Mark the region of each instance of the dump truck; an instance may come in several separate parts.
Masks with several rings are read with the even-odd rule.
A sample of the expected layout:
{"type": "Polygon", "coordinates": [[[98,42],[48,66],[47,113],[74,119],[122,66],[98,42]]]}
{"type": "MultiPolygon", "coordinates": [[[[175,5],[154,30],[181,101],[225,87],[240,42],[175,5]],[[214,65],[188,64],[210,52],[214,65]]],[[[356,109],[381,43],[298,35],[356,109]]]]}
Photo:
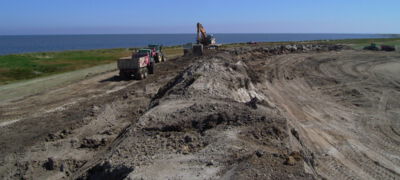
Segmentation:
{"type": "Polygon", "coordinates": [[[155,63],[154,56],[155,52],[151,49],[141,49],[134,53],[133,53],[131,57],[122,58],[118,60],[117,65],[119,70],[119,74],[122,79],[125,79],[133,77],[131,76],[133,75],[135,79],[140,80],[145,79],[148,75],[149,74],[153,74],[155,69],[155,63]]]}
{"type": "Polygon", "coordinates": [[[395,46],[385,45],[381,45],[381,50],[384,51],[396,51],[396,50],[395,46]]]}
{"type": "Polygon", "coordinates": [[[378,45],[374,43],[370,43],[372,44],[363,48],[365,50],[380,51],[396,51],[396,50],[395,46],[385,45],[381,45],[380,47],[376,46],[378,45]]]}
{"type": "Polygon", "coordinates": [[[167,60],[165,55],[163,51],[163,46],[161,45],[148,45],[148,48],[153,50],[154,52],[155,50],[155,54],[154,58],[156,63],[163,62],[167,60]]]}

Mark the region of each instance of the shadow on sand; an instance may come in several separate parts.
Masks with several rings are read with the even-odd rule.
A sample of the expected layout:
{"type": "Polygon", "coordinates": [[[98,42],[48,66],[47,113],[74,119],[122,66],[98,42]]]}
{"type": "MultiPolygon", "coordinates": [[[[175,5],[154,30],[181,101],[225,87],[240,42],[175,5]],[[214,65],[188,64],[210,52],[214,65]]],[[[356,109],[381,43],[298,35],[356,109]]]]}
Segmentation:
{"type": "Polygon", "coordinates": [[[106,79],[104,79],[98,82],[101,82],[99,83],[110,82],[114,82],[129,81],[133,79],[134,78],[128,79],[130,78],[123,78],[117,75],[114,76],[106,79]]]}

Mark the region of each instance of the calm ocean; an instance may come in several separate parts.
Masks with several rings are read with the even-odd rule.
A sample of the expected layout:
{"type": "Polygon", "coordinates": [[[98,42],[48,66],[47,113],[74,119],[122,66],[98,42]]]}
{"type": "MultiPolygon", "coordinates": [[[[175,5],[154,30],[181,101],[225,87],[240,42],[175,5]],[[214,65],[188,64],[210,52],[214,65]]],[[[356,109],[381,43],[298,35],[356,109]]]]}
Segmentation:
{"type": "MultiPolygon", "coordinates": [[[[32,52],[60,51],[67,50],[76,50],[97,49],[116,48],[139,47],[150,44],[179,45],[195,41],[195,34],[128,34],[126,35],[40,35],[18,36],[0,36],[0,55],[13,54],[32,52]]],[[[351,39],[362,38],[390,38],[392,35],[366,34],[214,34],[218,43],[233,43],[254,41],[259,42],[293,41],[316,40],[351,39]]]]}

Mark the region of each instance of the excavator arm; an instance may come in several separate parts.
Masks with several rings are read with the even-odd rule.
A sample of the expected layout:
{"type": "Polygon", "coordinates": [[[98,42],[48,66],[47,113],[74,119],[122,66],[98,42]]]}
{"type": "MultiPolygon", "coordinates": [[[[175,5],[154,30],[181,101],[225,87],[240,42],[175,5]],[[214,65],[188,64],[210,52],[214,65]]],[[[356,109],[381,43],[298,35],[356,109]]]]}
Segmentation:
{"type": "Polygon", "coordinates": [[[197,23],[197,42],[199,43],[204,42],[204,41],[207,37],[206,31],[205,28],[201,25],[203,24],[197,23]]]}

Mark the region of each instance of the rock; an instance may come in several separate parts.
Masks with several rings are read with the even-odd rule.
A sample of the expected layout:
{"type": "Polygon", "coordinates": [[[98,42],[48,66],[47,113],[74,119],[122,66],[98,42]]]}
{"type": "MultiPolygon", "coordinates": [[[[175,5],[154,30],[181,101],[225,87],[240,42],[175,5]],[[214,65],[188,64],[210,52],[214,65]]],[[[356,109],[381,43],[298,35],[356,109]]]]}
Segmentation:
{"type": "Polygon", "coordinates": [[[193,142],[193,138],[191,136],[187,135],[184,137],[184,142],[187,143],[193,142]]]}
{"type": "Polygon", "coordinates": [[[250,101],[245,104],[247,105],[253,108],[253,109],[257,109],[257,103],[261,101],[256,97],[253,97],[250,101]]]}
{"type": "Polygon", "coordinates": [[[266,153],[260,150],[258,150],[254,153],[258,156],[256,157],[261,157],[266,153]]]}
{"type": "Polygon", "coordinates": [[[50,133],[49,135],[48,133],[48,138],[46,139],[51,140],[55,140],[57,137],[58,136],[52,133],[50,133]]]}
{"type": "Polygon", "coordinates": [[[190,150],[188,146],[187,145],[183,145],[181,150],[182,154],[186,154],[184,155],[189,154],[190,150]]]}
{"type": "Polygon", "coordinates": [[[303,159],[303,158],[300,152],[296,151],[294,151],[289,155],[291,156],[297,161],[299,161],[303,159]]]}
{"type": "Polygon", "coordinates": [[[288,156],[284,164],[287,165],[294,166],[296,162],[295,158],[292,156],[288,156]]]}
{"type": "Polygon", "coordinates": [[[68,129],[64,129],[61,133],[66,134],[71,134],[73,133],[69,130],[68,129]]]}
{"type": "Polygon", "coordinates": [[[60,139],[64,139],[66,136],[66,134],[62,133],[60,133],[59,136],[60,139]]]}
{"type": "Polygon", "coordinates": [[[65,166],[63,162],[60,166],[60,171],[63,172],[65,171],[65,166]]]}
{"type": "Polygon", "coordinates": [[[104,131],[100,134],[107,135],[113,135],[113,133],[111,129],[108,129],[104,131]]]}
{"type": "Polygon", "coordinates": [[[90,137],[84,138],[82,143],[80,147],[83,148],[99,148],[97,147],[101,146],[105,145],[106,141],[106,139],[99,137],[93,136],[95,137],[90,137]]]}
{"type": "Polygon", "coordinates": [[[210,162],[209,160],[206,164],[206,166],[210,166],[214,165],[214,163],[212,159],[210,162]]]}
{"type": "Polygon", "coordinates": [[[48,170],[54,170],[55,169],[57,165],[56,166],[56,161],[53,159],[55,158],[49,157],[47,161],[44,165],[44,167],[48,170]]]}

